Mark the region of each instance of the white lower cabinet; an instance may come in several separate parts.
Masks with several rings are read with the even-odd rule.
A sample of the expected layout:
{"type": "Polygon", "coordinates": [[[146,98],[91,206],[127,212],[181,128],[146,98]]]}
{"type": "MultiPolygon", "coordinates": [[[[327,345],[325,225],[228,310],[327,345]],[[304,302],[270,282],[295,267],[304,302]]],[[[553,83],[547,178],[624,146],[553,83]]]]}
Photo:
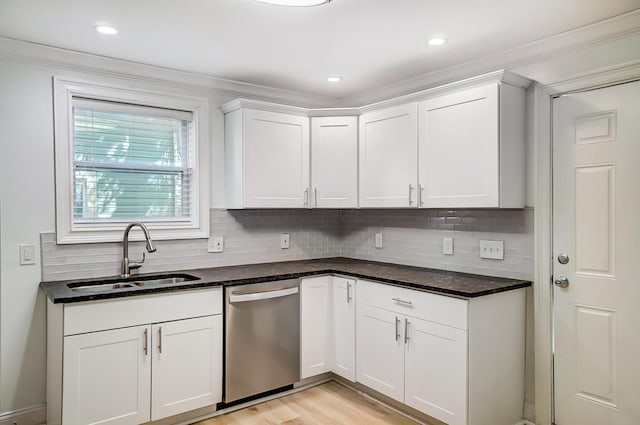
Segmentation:
{"type": "Polygon", "coordinates": [[[355,367],[355,342],[356,320],[356,284],[355,280],[337,276],[333,276],[333,283],[332,302],[333,310],[332,314],[333,338],[333,353],[332,372],[338,375],[355,383],[356,376],[355,367]]]}
{"type": "Polygon", "coordinates": [[[148,345],[150,326],[139,326],[64,337],[64,344],[63,383],[63,424],[92,424],[96,423],[118,425],[139,424],[150,420],[151,380],[151,357],[143,353],[148,345]]]}
{"type": "Polygon", "coordinates": [[[307,378],[331,371],[347,379],[355,382],[355,280],[334,276],[320,276],[301,279],[301,378],[307,378]]]}
{"type": "Polygon", "coordinates": [[[222,315],[216,315],[164,323],[152,326],[153,353],[152,364],[152,389],[151,420],[156,420],[216,403],[222,399],[222,369],[217,366],[222,364],[222,315]]]}
{"type": "Polygon", "coordinates": [[[180,293],[144,296],[61,305],[48,304],[48,356],[47,423],[69,425],[91,424],[134,425],[156,420],[215,404],[222,399],[222,297],[220,288],[207,290],[187,291],[180,293]]]}
{"type": "Polygon", "coordinates": [[[469,299],[460,299],[360,280],[357,284],[358,295],[356,327],[356,365],[358,382],[449,425],[511,425],[521,421],[524,396],[524,345],[525,293],[523,289],[469,299]]]}

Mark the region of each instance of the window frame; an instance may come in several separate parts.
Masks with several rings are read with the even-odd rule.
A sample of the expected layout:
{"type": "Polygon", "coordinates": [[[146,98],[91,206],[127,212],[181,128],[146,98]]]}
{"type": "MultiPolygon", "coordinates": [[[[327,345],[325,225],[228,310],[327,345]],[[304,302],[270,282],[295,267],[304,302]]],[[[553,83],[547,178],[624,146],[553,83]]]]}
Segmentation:
{"type": "MultiPolygon", "coordinates": [[[[75,223],[73,206],[74,196],[73,113],[73,97],[102,101],[178,110],[190,112],[193,118],[194,177],[192,185],[192,206],[190,220],[186,222],[159,221],[155,218],[148,221],[142,220],[148,228],[154,240],[162,240],[207,238],[209,234],[209,180],[208,165],[209,157],[208,98],[185,95],[166,94],[170,90],[141,90],[120,86],[53,77],[55,169],[56,235],[58,244],[117,242],[122,240],[123,231],[128,223],[117,222],[111,223],[79,224],[75,223]]],[[[142,236],[134,233],[131,239],[136,240],[142,236]]]]}

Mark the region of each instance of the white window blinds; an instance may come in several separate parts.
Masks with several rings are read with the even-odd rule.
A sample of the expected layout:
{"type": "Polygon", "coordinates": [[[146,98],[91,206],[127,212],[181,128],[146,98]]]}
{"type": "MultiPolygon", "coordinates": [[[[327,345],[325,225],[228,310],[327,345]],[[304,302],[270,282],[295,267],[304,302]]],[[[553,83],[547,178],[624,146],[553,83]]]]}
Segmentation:
{"type": "Polygon", "coordinates": [[[194,153],[193,116],[190,112],[73,97],[72,102],[73,208],[73,222],[77,225],[101,223],[124,223],[133,221],[181,223],[191,221],[193,210],[194,153]]]}

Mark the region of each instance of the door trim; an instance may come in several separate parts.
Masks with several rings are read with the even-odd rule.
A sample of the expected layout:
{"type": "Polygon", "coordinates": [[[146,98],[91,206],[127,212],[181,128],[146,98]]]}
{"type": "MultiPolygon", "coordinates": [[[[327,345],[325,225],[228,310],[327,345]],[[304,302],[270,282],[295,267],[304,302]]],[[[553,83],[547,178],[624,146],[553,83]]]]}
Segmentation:
{"type": "Polygon", "coordinates": [[[552,425],[554,420],[554,396],[552,342],[553,313],[552,306],[552,288],[551,281],[553,260],[552,193],[552,98],[571,92],[589,90],[632,81],[640,78],[640,60],[605,68],[588,74],[575,75],[570,78],[546,86],[537,83],[533,86],[534,106],[530,117],[532,121],[532,138],[529,142],[534,143],[534,172],[530,174],[534,179],[534,286],[534,320],[535,326],[534,341],[535,411],[537,425],[552,425]]]}

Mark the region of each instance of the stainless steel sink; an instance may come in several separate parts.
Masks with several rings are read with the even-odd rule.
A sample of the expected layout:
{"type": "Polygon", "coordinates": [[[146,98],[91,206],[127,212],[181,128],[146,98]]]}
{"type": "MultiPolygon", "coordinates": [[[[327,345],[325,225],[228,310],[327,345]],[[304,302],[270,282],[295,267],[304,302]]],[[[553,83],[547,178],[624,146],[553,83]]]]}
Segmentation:
{"type": "Polygon", "coordinates": [[[126,278],[111,278],[103,280],[87,282],[76,282],[68,283],[67,285],[73,292],[101,292],[117,290],[134,290],[137,288],[152,287],[175,284],[190,281],[197,280],[197,277],[187,274],[170,274],[139,276],[133,276],[126,278]]]}

